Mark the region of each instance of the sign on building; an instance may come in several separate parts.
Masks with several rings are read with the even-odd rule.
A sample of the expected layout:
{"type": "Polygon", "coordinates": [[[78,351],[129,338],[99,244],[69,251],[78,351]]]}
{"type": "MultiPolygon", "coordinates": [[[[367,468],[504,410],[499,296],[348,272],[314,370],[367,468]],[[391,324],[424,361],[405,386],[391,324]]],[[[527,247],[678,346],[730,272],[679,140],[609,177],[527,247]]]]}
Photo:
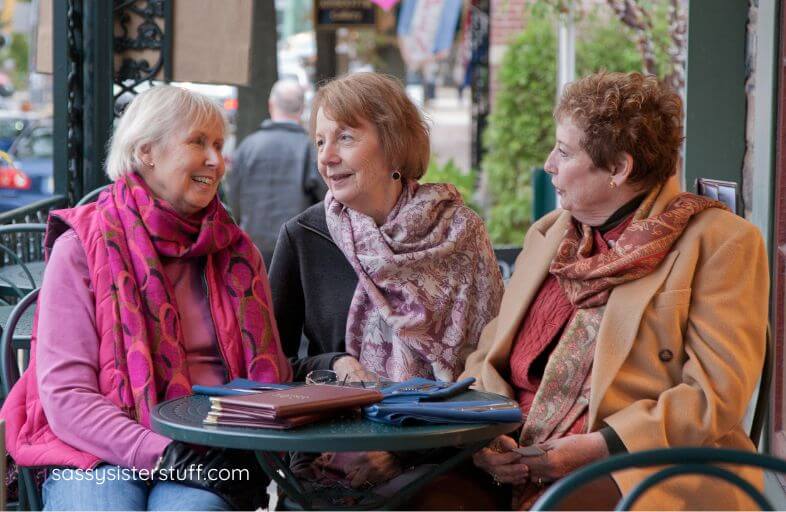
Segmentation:
{"type": "Polygon", "coordinates": [[[319,30],[331,30],[342,27],[351,27],[355,28],[370,27],[374,27],[376,19],[375,14],[375,7],[371,0],[314,0],[314,5],[315,27],[319,30]]]}
{"type": "MultiPolygon", "coordinates": [[[[250,84],[252,42],[251,38],[254,15],[254,0],[173,0],[172,75],[172,81],[244,85],[250,84]]],[[[125,20],[125,26],[115,17],[115,68],[121,70],[125,59],[138,62],[146,61],[154,66],[161,57],[161,51],[148,48],[118,50],[118,40],[137,40],[162,38],[165,30],[163,18],[160,13],[146,20],[137,13],[125,20]]],[[[39,0],[39,17],[35,58],[36,72],[53,73],[53,2],[63,0],[39,0]]],[[[153,78],[160,80],[164,79],[163,67],[153,78]]]]}

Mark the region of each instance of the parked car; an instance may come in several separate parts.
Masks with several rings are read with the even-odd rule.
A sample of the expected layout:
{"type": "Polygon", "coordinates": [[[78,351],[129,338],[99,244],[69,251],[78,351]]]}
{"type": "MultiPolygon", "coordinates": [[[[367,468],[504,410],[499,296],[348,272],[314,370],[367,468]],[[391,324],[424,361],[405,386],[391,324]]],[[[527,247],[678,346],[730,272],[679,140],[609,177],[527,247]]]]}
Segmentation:
{"type": "Polygon", "coordinates": [[[20,207],[52,196],[54,191],[53,170],[53,130],[51,117],[30,122],[11,146],[8,152],[0,152],[0,212],[20,207]]]}
{"type": "Polygon", "coordinates": [[[16,110],[0,110],[0,150],[4,151],[8,151],[15,140],[31,122],[42,119],[40,114],[16,110]]]}

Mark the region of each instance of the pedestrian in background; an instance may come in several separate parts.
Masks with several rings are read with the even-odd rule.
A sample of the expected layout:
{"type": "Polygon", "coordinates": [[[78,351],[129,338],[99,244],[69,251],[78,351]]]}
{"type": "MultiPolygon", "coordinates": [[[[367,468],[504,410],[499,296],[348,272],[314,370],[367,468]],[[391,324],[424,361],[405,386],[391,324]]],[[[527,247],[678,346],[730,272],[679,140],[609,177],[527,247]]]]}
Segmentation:
{"type": "Polygon", "coordinates": [[[248,233],[263,255],[266,267],[269,267],[279,230],[284,223],[310,206],[322,200],[327,189],[317,170],[314,148],[306,132],[299,124],[304,108],[304,91],[296,81],[283,80],[275,83],[271,91],[268,103],[270,118],[262,123],[259,129],[244,139],[234,154],[232,168],[225,181],[228,203],[233,216],[242,229],[248,233]]]}

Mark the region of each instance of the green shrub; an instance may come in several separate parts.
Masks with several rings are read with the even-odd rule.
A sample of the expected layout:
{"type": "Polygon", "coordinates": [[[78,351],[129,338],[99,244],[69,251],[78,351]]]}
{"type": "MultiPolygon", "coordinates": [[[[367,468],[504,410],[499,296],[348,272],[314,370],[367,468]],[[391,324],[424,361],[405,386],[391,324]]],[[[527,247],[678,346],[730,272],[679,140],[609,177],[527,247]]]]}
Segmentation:
{"type": "Polygon", "coordinates": [[[420,181],[424,183],[448,183],[453,184],[461,195],[465,203],[471,208],[480,214],[481,212],[474,200],[473,194],[477,175],[476,171],[472,170],[465,172],[455,164],[452,158],[447,161],[444,165],[440,165],[432,156],[426,173],[420,181]]]}
{"type": "Polygon", "coordinates": [[[633,35],[630,28],[624,25],[615,18],[609,20],[600,17],[596,14],[591,14],[577,24],[576,57],[576,64],[577,76],[582,76],[602,70],[613,71],[642,71],[642,59],[641,54],[633,42],[633,35]]]}
{"type": "Polygon", "coordinates": [[[495,104],[482,140],[487,152],[481,166],[487,175],[489,205],[487,219],[491,240],[497,244],[519,244],[531,221],[531,168],[541,165],[552,144],[554,125],[551,113],[553,108],[556,86],[556,39],[552,22],[544,18],[532,18],[524,32],[509,46],[500,66],[495,104]]]}

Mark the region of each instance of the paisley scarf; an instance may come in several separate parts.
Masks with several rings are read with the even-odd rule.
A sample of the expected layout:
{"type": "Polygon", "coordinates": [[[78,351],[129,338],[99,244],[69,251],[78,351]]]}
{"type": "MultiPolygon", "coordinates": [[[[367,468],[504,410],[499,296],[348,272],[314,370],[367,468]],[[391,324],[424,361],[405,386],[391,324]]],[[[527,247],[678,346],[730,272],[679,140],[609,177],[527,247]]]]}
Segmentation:
{"type": "Polygon", "coordinates": [[[455,187],[445,184],[421,184],[407,179],[398,201],[382,226],[378,226],[371,217],[346,207],[328,193],[325,199],[326,220],[330,234],[357,274],[359,281],[351,302],[346,331],[346,351],[357,357],[364,367],[392,380],[401,381],[416,376],[452,381],[462,372],[466,356],[476,348],[481,330],[496,316],[503,292],[503,282],[487,233],[481,219],[465,205],[455,187]]]}
{"type": "MultiPolygon", "coordinates": [[[[689,193],[678,194],[659,215],[648,216],[661,188],[656,186],[647,196],[634,214],[633,219],[610,250],[593,254],[594,237],[590,226],[571,224],[550,266],[550,272],[556,277],[570,301],[578,310],[568,323],[550,356],[545,368],[543,377],[522,430],[520,441],[521,445],[531,445],[569,435],[571,427],[586,413],[590,399],[590,380],[597,336],[608,299],[614,287],[646,276],[656,269],[682,234],[693,216],[709,208],[727,209],[722,203],[689,193]]],[[[514,489],[514,508],[522,510],[530,507],[543,491],[531,483],[514,489]]]]}

